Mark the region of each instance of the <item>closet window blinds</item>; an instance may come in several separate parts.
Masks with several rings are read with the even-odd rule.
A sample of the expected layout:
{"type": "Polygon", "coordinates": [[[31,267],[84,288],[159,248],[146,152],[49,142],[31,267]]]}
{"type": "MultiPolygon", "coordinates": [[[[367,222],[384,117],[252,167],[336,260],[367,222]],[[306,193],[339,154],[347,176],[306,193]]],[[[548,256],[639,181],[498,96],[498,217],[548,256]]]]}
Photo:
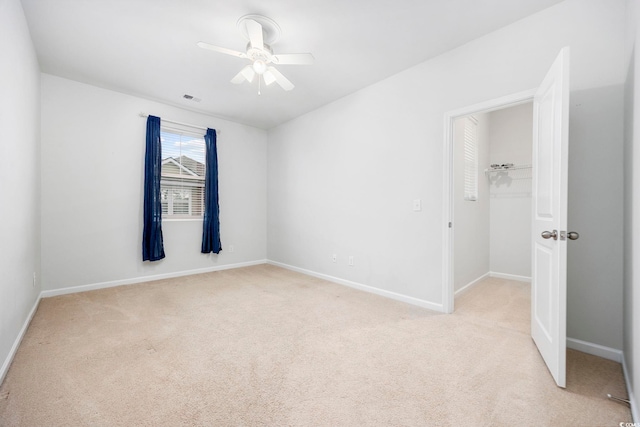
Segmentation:
{"type": "Polygon", "coordinates": [[[472,116],[470,116],[465,119],[464,130],[464,200],[469,201],[476,201],[478,196],[478,151],[477,120],[472,116]]]}

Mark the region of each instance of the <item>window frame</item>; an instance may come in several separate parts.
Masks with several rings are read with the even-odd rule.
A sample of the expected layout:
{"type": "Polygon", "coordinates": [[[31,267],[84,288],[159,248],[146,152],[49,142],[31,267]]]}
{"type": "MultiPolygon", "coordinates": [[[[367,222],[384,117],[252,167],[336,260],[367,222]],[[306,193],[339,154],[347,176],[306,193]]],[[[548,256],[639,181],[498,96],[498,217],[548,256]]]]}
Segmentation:
{"type": "MultiPolygon", "coordinates": [[[[161,140],[163,151],[162,167],[169,158],[180,168],[192,173],[192,175],[186,174],[179,174],[163,173],[161,168],[161,178],[160,187],[162,210],[162,221],[203,221],[204,215],[204,202],[206,187],[205,183],[206,169],[206,156],[203,156],[205,161],[204,166],[203,175],[199,176],[171,156],[165,157],[165,152],[164,148],[165,141],[161,140]],[[168,213],[173,211],[175,200],[175,192],[186,187],[197,188],[201,188],[200,197],[201,215],[187,214],[178,214],[168,213]],[[187,184],[190,180],[201,184],[187,184]],[[166,203],[162,200],[165,196],[165,190],[167,199],[166,203]],[[177,181],[170,181],[174,179],[177,181]]],[[[172,125],[168,126],[161,124],[161,136],[166,133],[178,136],[181,138],[186,137],[190,140],[201,140],[204,149],[206,150],[205,146],[204,135],[195,131],[172,125]]],[[[193,199],[188,199],[188,211],[192,212],[194,208],[193,203],[193,199]]],[[[199,160],[188,157],[192,160],[202,164],[199,160]]]]}

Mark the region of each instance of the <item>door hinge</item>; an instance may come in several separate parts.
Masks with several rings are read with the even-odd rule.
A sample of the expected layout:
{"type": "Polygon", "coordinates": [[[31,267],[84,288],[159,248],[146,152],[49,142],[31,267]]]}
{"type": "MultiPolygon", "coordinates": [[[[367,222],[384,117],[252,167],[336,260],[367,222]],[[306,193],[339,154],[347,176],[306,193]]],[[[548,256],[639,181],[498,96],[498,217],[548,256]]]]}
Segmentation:
{"type": "Polygon", "coordinates": [[[448,222],[448,228],[452,228],[452,222],[448,222]]]}

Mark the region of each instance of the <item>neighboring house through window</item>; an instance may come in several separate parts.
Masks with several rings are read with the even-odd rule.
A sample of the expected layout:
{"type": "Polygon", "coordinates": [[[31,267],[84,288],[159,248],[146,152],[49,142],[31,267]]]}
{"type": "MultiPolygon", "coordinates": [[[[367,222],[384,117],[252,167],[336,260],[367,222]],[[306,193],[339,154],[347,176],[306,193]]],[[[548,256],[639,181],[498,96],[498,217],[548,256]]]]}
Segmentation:
{"type": "Polygon", "coordinates": [[[204,212],[205,162],[205,145],[203,136],[196,136],[169,129],[163,128],[161,132],[162,152],[161,187],[161,199],[163,218],[201,218],[204,212]]]}

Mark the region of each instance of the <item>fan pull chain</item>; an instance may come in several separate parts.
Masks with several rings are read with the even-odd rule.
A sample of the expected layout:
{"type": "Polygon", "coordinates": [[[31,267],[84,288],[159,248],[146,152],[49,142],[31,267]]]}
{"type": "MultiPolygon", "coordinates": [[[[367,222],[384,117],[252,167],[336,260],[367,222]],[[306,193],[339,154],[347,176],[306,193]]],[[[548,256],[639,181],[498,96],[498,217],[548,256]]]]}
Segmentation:
{"type": "Polygon", "coordinates": [[[258,94],[260,97],[261,93],[261,76],[262,75],[258,74],[258,94]]]}

